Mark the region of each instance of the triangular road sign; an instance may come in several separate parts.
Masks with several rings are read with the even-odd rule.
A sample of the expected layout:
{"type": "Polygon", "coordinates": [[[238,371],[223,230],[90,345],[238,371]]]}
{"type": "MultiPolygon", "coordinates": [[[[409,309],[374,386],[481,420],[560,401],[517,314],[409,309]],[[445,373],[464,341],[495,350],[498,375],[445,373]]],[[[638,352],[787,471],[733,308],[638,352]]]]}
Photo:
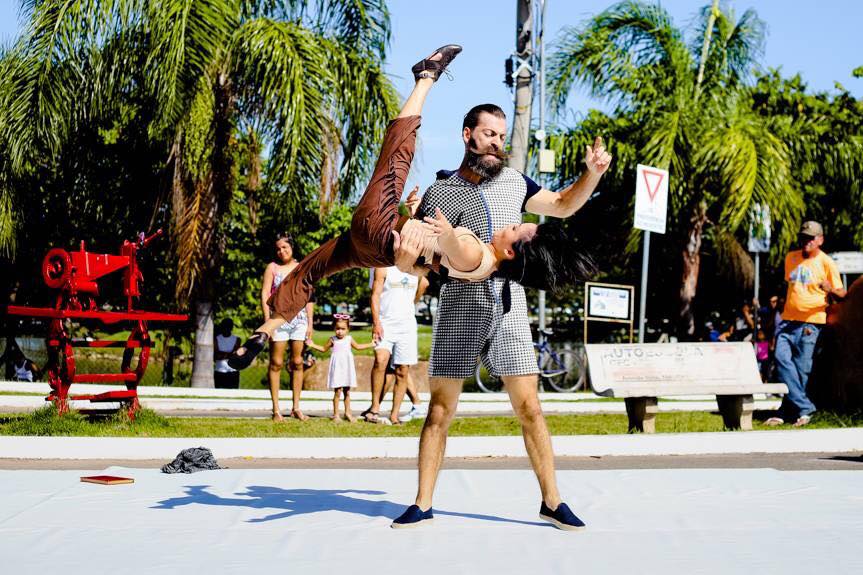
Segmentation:
{"type": "Polygon", "coordinates": [[[647,169],[643,169],[642,172],[645,182],[650,200],[653,201],[659,189],[663,179],[664,173],[647,169]]]}

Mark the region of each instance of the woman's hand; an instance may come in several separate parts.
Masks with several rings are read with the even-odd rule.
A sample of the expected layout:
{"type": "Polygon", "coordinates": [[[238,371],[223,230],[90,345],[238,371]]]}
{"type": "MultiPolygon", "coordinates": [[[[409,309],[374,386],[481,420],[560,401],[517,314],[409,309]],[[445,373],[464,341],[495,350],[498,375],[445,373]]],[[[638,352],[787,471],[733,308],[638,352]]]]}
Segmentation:
{"type": "Polygon", "coordinates": [[[410,217],[413,218],[415,215],[420,203],[420,199],[418,195],[419,187],[417,184],[412,190],[407,197],[405,201],[405,205],[408,211],[410,217]]]}
{"type": "Polygon", "coordinates": [[[424,221],[431,229],[434,235],[439,236],[443,239],[455,239],[454,229],[440,209],[436,207],[435,217],[425,217],[424,221]]]}

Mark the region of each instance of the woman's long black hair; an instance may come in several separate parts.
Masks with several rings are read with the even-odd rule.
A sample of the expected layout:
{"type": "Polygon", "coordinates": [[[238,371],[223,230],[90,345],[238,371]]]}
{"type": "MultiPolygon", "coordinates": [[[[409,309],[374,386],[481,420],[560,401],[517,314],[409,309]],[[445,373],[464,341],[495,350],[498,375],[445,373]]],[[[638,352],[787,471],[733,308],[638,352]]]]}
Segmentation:
{"type": "Polygon", "coordinates": [[[524,286],[556,292],[568,286],[591,279],[597,273],[597,267],[592,257],[584,249],[576,238],[568,234],[559,222],[549,222],[538,225],[536,235],[529,241],[521,240],[512,245],[516,256],[512,259],[503,261],[499,264],[497,275],[517,282],[524,286]]]}

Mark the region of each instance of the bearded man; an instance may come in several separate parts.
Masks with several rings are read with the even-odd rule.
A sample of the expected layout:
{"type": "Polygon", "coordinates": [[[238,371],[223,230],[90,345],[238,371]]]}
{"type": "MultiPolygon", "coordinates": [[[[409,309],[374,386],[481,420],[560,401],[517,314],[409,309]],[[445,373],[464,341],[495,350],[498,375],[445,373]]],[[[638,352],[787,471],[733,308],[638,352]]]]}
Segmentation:
{"type": "MultiPolygon", "coordinates": [[[[415,503],[393,522],[393,528],[413,527],[432,519],[432,495],[444,453],[448,428],[455,413],[463,380],[474,374],[478,358],[491,373],[502,378],[514,410],[520,421],[527,451],[541,489],[540,517],[564,530],[583,530],[584,524],[562,501],[557,488],[551,442],[538,398],[537,365],[528,318],[525,292],[520,284],[500,277],[493,277],[481,282],[471,283],[452,281],[443,284],[434,325],[429,367],[431,400],[421,437],[419,453],[419,485],[415,503]]],[[[535,228],[518,232],[523,212],[563,218],[570,216],[583,206],[594,190],[612,160],[599,139],[585,151],[587,169],[575,183],[557,192],[544,189],[520,172],[504,166],[507,125],[504,110],[493,104],[482,104],[471,109],[463,119],[464,158],[458,170],[437,172],[437,181],[424,193],[417,216],[433,218],[438,208],[454,226],[466,226],[484,242],[489,242],[496,230],[511,228],[511,233],[534,234],[535,228]]],[[[396,265],[410,267],[417,258],[416,246],[404,244],[396,250],[396,265]]],[[[513,239],[528,241],[531,235],[513,239]]]]}

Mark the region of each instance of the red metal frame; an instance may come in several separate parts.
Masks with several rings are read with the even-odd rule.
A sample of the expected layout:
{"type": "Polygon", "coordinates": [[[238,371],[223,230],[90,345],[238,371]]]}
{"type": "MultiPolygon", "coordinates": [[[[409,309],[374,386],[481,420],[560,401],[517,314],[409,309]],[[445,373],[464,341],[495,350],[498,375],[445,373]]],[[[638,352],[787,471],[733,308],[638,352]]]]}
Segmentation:
{"type": "Polygon", "coordinates": [[[120,255],[98,254],[86,251],[83,241],[78,252],[70,252],[59,248],[49,250],[42,262],[42,276],[47,286],[57,290],[54,308],[19,306],[7,306],[4,311],[10,315],[50,319],[46,343],[48,354],[47,370],[51,392],[45,399],[54,403],[59,414],[67,413],[69,400],[85,400],[93,402],[120,402],[124,404],[130,417],[134,418],[139,406],[137,387],[145,372],[152,344],[148,332],[147,321],[179,322],[188,321],[188,315],[134,310],[134,299],[141,294],[139,284],[143,279],[137,263],[137,252],[163,233],[159,230],[149,237],[139,234],[136,242],[124,241],[120,249],[120,255]],[[90,341],[71,339],[64,325],[67,319],[93,320],[106,324],[132,321],[133,327],[127,341],[90,341]],[[74,352],[74,347],[123,347],[124,351],[119,373],[77,373],[74,352]],[[123,279],[126,311],[103,311],[97,308],[95,298],[99,293],[97,279],[119,270],[124,270],[123,279]],[[127,389],[95,394],[69,395],[71,384],[83,382],[97,383],[108,382],[123,382],[127,389]],[[132,367],[136,349],[140,350],[134,367],[132,367]]]}

